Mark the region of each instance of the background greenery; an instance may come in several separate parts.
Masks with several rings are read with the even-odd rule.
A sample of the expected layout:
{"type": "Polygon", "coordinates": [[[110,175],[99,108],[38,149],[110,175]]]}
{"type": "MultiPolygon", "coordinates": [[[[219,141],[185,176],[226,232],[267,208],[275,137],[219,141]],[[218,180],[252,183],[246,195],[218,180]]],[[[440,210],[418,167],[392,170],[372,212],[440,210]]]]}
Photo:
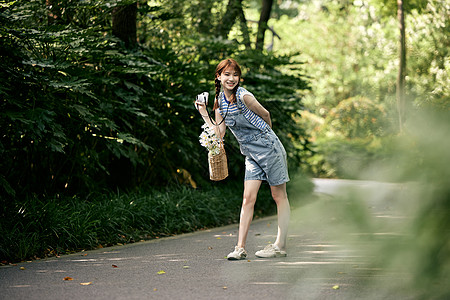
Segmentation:
{"type": "MultiPolygon", "coordinates": [[[[399,134],[395,96],[398,67],[398,28],[395,1],[372,0],[368,1],[332,1],[283,1],[269,23],[283,39],[276,39],[274,50],[279,53],[301,51],[300,59],[305,62],[304,68],[310,79],[311,89],[307,91],[303,102],[305,107],[298,120],[312,138],[313,148],[317,154],[308,159],[306,166],[313,175],[322,177],[361,178],[360,170],[392,153],[392,138],[399,134]]],[[[406,26],[407,65],[406,92],[408,119],[413,122],[416,111],[427,108],[448,111],[450,100],[449,52],[450,41],[449,6],[448,1],[433,0],[429,1],[407,1],[406,26]]],[[[369,172],[363,178],[374,178],[369,172]]]]}
{"type": "MultiPolygon", "coordinates": [[[[406,14],[407,73],[406,80],[407,117],[403,131],[399,132],[395,94],[399,52],[399,35],[394,2],[381,0],[292,0],[274,1],[263,50],[256,46],[258,22],[264,1],[254,0],[190,1],[168,0],[138,1],[136,16],[136,37],[133,42],[114,34],[113,17],[120,9],[136,3],[130,0],[77,1],[73,0],[18,0],[0,2],[0,171],[0,254],[5,262],[148,238],[236,222],[242,191],[243,161],[234,138],[226,137],[230,176],[225,183],[209,183],[206,154],[198,142],[202,121],[193,105],[194,95],[204,91],[214,92],[213,75],[216,63],[230,56],[240,61],[244,71],[242,85],[254,93],[271,112],[274,128],[288,151],[290,172],[322,177],[418,182],[421,188],[409,200],[417,209],[412,221],[404,224],[406,236],[416,237],[420,247],[415,247],[413,239],[404,238],[402,245],[380,245],[387,258],[401,257],[406,248],[412,249],[408,256],[420,262],[407,269],[416,277],[411,286],[421,281],[428,288],[434,280],[448,278],[448,220],[450,206],[448,192],[448,129],[450,94],[450,43],[449,4],[444,0],[418,0],[405,2],[406,14]],[[238,16],[239,8],[243,10],[245,20],[238,16]],[[224,208],[225,198],[233,204],[224,208]]],[[[289,186],[291,195],[297,198],[311,190],[311,184],[302,176],[297,176],[289,186]]],[[[263,188],[257,215],[272,214],[274,207],[267,190],[263,188]]]]}
{"type": "MultiPolygon", "coordinates": [[[[60,2],[65,8],[60,19],[50,24],[46,17],[47,9],[42,1],[13,1],[3,6],[1,17],[2,57],[1,116],[2,138],[1,187],[10,196],[21,196],[33,193],[46,195],[55,193],[84,194],[105,188],[127,188],[173,184],[190,177],[196,182],[206,181],[207,169],[205,155],[198,142],[201,121],[192,104],[196,94],[202,91],[213,91],[213,76],[215,65],[224,57],[235,57],[244,67],[245,86],[261,98],[272,112],[274,125],[287,148],[293,170],[298,166],[305,147],[292,147],[290,141],[304,135],[302,129],[289,121],[301,105],[299,91],[308,87],[295,67],[289,74],[279,71],[282,66],[291,65],[293,56],[276,56],[251,50],[240,50],[238,42],[217,38],[214,34],[198,32],[192,10],[193,4],[159,1],[140,4],[137,17],[139,43],[130,48],[111,33],[110,15],[115,7],[131,1],[60,2]]],[[[232,179],[242,174],[242,163],[232,163],[232,179]]],[[[230,153],[230,161],[243,161],[234,148],[230,153]]],[[[214,4],[220,14],[224,4],[214,4]]]]}
{"type": "MultiPolygon", "coordinates": [[[[0,119],[2,131],[0,142],[1,231],[4,232],[0,251],[5,260],[24,259],[33,255],[41,255],[46,245],[57,252],[94,246],[98,243],[115,243],[115,235],[126,230],[110,228],[113,235],[109,237],[97,232],[97,227],[109,227],[98,213],[82,213],[90,204],[95,212],[109,198],[121,208],[122,197],[127,201],[154,189],[172,189],[182,194],[184,184],[193,188],[210,188],[206,152],[198,142],[202,121],[193,105],[196,94],[205,91],[214,92],[214,70],[218,62],[228,56],[237,59],[243,67],[243,86],[252,91],[272,113],[273,126],[286,147],[293,176],[308,151],[308,142],[304,130],[293,121],[295,113],[302,108],[301,91],[309,88],[294,54],[279,55],[241,46],[239,42],[220,32],[226,13],[226,1],[211,3],[204,1],[138,1],[118,0],[84,1],[63,0],[59,1],[3,1],[0,8],[0,96],[0,119]],[[115,33],[114,20],[119,10],[136,6],[136,36],[134,42],[115,33]],[[80,216],[67,223],[57,216],[80,216]],[[115,191],[128,196],[114,197],[115,191]]],[[[227,137],[226,141],[230,170],[229,183],[243,181],[243,159],[233,138],[227,137]]],[[[155,211],[147,216],[145,230],[177,233],[179,229],[162,230],[155,214],[164,203],[150,200],[146,204],[155,211]]],[[[219,225],[230,221],[213,218],[214,221],[195,222],[182,230],[219,225]]],[[[115,223],[108,215],[121,214],[124,210],[113,211],[105,210],[105,220],[115,223]]],[[[219,192],[224,203],[229,195],[224,186],[219,192]]],[[[130,225],[128,230],[143,231],[142,225],[130,225]]],[[[241,198],[242,188],[233,190],[236,197],[241,198]]],[[[214,216],[210,210],[196,212],[214,216]]],[[[236,212],[232,206],[222,213],[236,212]]],[[[131,219],[141,217],[130,212],[131,219]]]]}

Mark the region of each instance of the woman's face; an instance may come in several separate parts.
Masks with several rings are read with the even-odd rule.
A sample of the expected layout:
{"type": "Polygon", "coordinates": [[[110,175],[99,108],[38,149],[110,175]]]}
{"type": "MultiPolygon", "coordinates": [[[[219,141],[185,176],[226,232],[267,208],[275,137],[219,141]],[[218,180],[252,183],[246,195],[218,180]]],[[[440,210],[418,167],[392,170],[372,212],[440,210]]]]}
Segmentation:
{"type": "Polygon", "coordinates": [[[219,74],[218,78],[224,90],[227,90],[232,91],[238,84],[240,79],[237,71],[233,68],[228,68],[224,69],[220,75],[219,74]]]}

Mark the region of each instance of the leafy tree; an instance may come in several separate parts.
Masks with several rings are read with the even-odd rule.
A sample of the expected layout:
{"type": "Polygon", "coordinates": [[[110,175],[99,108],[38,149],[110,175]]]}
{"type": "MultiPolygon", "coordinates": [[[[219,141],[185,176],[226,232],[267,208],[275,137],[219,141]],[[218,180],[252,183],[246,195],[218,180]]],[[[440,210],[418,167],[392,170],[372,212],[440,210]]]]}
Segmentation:
{"type": "Polygon", "coordinates": [[[380,11],[384,14],[391,15],[396,11],[397,15],[399,30],[399,64],[398,68],[396,98],[397,96],[397,106],[399,122],[399,128],[402,132],[405,119],[406,100],[405,97],[405,83],[407,59],[406,50],[406,38],[405,19],[405,15],[413,10],[422,10],[428,1],[422,0],[417,0],[409,1],[397,0],[397,5],[396,10],[392,6],[393,2],[384,0],[371,0],[381,7],[380,11]]]}
{"type": "MultiPolygon", "coordinates": [[[[151,185],[161,185],[185,183],[205,183],[207,179],[207,161],[198,140],[201,121],[192,104],[196,94],[205,90],[213,91],[213,77],[215,65],[225,57],[236,57],[247,69],[245,75],[251,88],[251,81],[264,83],[263,93],[255,93],[261,101],[277,99],[272,106],[276,117],[274,121],[289,152],[293,166],[297,165],[305,148],[290,146],[293,136],[305,136],[300,129],[293,125],[286,128],[280,125],[292,119],[292,113],[301,107],[301,95],[294,89],[307,87],[299,71],[288,74],[278,69],[287,67],[294,58],[290,56],[279,57],[251,51],[243,51],[238,42],[216,37],[214,33],[206,30],[200,21],[206,14],[199,13],[195,5],[205,2],[187,3],[183,1],[155,1],[147,3],[132,1],[107,0],[91,2],[53,1],[58,6],[51,8],[40,1],[19,1],[10,2],[2,7],[0,15],[0,58],[1,78],[0,94],[4,100],[0,104],[0,119],[2,130],[0,149],[2,155],[0,184],[10,197],[20,197],[34,193],[38,195],[65,194],[86,194],[105,189],[125,188],[130,189],[151,185]],[[293,81],[289,88],[283,87],[287,81],[293,81]],[[49,22],[48,15],[56,16],[49,22]]],[[[213,13],[207,20],[216,28],[219,23],[217,19],[226,9],[224,1],[204,6],[213,13]]],[[[243,166],[237,163],[230,178],[239,178],[243,166]]],[[[237,150],[230,149],[230,161],[242,159],[237,150]]]]}

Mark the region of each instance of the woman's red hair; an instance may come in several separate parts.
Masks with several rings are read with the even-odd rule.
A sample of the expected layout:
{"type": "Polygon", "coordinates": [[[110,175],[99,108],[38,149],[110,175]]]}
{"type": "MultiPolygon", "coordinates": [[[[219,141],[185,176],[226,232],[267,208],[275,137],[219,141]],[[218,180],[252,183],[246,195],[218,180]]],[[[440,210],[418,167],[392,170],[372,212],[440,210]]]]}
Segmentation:
{"type": "MultiPolygon", "coordinates": [[[[242,75],[241,69],[238,63],[233,59],[227,59],[223,60],[217,65],[215,73],[215,100],[213,110],[217,109],[219,106],[219,100],[218,98],[220,93],[221,85],[220,81],[218,79],[222,72],[227,69],[230,68],[237,72],[240,80],[241,76],[241,73],[242,75]]],[[[239,86],[239,81],[238,83],[233,90],[233,92],[229,100],[231,104],[236,102],[236,93],[239,86]]]]}

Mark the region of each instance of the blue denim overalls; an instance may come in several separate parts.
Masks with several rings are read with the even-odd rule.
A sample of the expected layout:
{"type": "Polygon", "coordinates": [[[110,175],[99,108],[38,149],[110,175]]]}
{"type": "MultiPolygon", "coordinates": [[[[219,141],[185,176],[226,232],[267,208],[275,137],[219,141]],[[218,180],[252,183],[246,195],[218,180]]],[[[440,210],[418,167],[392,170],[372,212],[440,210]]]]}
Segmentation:
{"type": "Polygon", "coordinates": [[[274,132],[268,125],[266,130],[259,129],[248,121],[243,114],[241,107],[246,104],[242,103],[241,99],[237,99],[238,110],[234,112],[227,112],[225,118],[225,124],[231,131],[236,138],[240,146],[240,151],[245,157],[245,180],[266,180],[270,186],[280,185],[289,181],[286,156],[286,152],[282,144],[274,132]]]}

